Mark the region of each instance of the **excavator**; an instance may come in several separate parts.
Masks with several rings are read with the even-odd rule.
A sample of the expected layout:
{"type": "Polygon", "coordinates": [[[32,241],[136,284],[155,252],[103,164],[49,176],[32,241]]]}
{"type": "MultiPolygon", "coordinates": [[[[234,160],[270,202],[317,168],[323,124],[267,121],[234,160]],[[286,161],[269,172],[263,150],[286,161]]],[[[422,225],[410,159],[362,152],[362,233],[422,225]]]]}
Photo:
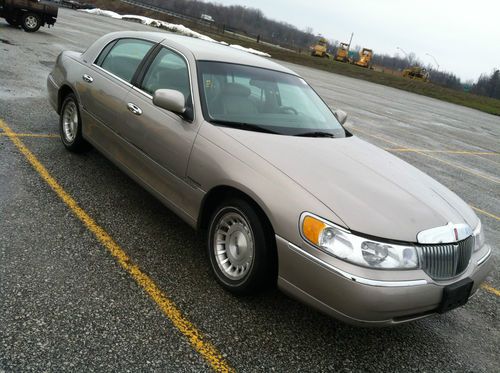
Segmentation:
{"type": "Polygon", "coordinates": [[[349,44],[345,43],[342,42],[337,48],[335,59],[336,61],[345,62],[349,62],[349,44]]]}
{"type": "Polygon", "coordinates": [[[373,52],[372,50],[367,48],[363,48],[359,53],[359,60],[353,63],[358,66],[359,66],[372,69],[371,62],[373,56],[373,52]]]}
{"type": "Polygon", "coordinates": [[[412,66],[412,67],[404,69],[402,73],[403,77],[415,80],[423,81],[424,82],[428,82],[430,78],[430,74],[429,73],[425,68],[418,66],[412,66]]]}
{"type": "Polygon", "coordinates": [[[330,58],[330,56],[327,52],[327,40],[324,38],[319,38],[319,39],[315,45],[311,46],[311,56],[318,57],[323,57],[330,58]]]}

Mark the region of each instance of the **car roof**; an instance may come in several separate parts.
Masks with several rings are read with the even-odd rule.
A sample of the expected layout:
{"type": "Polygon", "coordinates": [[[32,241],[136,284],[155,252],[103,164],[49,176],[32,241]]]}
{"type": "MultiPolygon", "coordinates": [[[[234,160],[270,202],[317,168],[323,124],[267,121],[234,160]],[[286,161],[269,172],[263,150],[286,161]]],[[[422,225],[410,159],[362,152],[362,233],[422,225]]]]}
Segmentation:
{"type": "Polygon", "coordinates": [[[111,33],[105,35],[87,49],[83,54],[84,59],[86,62],[95,60],[104,47],[111,41],[122,38],[137,38],[147,40],[173,48],[186,55],[191,54],[195,60],[200,60],[215,61],[239,64],[258,67],[282,72],[295,75],[299,74],[275,62],[269,58],[260,56],[219,43],[203,40],[198,38],[181,35],[169,32],[120,31],[111,33]]]}
{"type": "Polygon", "coordinates": [[[190,51],[196,60],[216,61],[247,65],[279,71],[295,75],[297,75],[295,72],[275,62],[269,58],[264,57],[231,47],[220,43],[208,41],[193,37],[168,33],[159,33],[165,37],[162,43],[163,45],[190,51]]]}
{"type": "Polygon", "coordinates": [[[199,61],[218,61],[258,67],[271,70],[280,71],[288,74],[297,75],[297,73],[275,62],[271,59],[267,57],[263,57],[241,50],[216,42],[208,41],[193,37],[176,34],[169,32],[141,31],[118,31],[104,35],[87,49],[83,54],[83,58],[85,62],[94,61],[105,46],[113,40],[125,38],[134,38],[147,40],[167,46],[177,50],[185,55],[189,54],[199,61]]]}

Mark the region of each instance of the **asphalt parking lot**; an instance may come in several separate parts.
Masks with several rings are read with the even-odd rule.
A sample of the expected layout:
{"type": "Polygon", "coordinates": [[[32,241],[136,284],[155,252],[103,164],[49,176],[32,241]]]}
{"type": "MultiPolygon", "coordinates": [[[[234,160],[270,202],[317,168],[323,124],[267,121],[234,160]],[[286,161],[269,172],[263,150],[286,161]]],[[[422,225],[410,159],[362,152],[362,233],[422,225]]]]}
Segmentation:
{"type": "MultiPolygon", "coordinates": [[[[499,272],[496,268],[476,295],[461,309],[394,328],[370,329],[347,326],[300,304],[274,289],[259,296],[238,298],[223,291],[212,278],[201,240],[189,227],[95,150],[81,156],[68,153],[57,138],[58,118],[47,101],[45,83],[52,64],[62,50],[82,51],[102,34],[123,29],[152,30],[146,26],[62,9],[55,27],[30,34],[11,28],[0,19],[0,371],[206,371],[211,369],[245,371],[445,371],[496,372],[500,371],[499,272]]],[[[300,66],[289,65],[308,81],[329,104],[349,112],[348,128],[358,136],[384,148],[426,172],[458,194],[475,209],[484,224],[487,240],[493,245],[496,264],[500,254],[500,117],[417,95],[300,66]]]]}

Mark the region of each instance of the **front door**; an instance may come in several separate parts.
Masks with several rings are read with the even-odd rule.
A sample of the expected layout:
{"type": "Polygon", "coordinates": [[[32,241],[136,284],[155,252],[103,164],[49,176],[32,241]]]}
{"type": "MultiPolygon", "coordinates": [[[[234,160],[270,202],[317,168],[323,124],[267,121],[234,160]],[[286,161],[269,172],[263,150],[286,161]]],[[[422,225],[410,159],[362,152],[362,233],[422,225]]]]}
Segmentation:
{"type": "Polygon", "coordinates": [[[152,96],[157,89],[172,89],[182,92],[186,100],[186,107],[192,111],[192,103],[190,77],[187,61],[179,54],[163,46],[159,51],[146,72],[142,81],[138,83],[139,87],[129,91],[124,101],[129,107],[129,111],[124,124],[124,138],[142,151],[155,162],[179,179],[183,179],[186,173],[189,157],[197,132],[198,125],[174,113],[155,106],[152,101],[152,96]]]}

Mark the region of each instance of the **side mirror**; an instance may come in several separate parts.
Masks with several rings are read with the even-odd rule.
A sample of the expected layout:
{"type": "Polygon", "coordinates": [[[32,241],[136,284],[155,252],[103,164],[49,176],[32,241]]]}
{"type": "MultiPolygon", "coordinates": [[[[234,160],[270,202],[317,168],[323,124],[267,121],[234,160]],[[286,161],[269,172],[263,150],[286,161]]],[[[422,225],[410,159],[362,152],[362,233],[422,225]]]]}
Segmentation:
{"type": "Polygon", "coordinates": [[[185,99],[184,94],[176,90],[166,89],[159,89],[154,92],[153,98],[153,104],[166,110],[173,112],[177,114],[184,114],[186,110],[185,103],[185,99]]]}
{"type": "Polygon", "coordinates": [[[338,109],[334,111],[334,114],[337,119],[341,125],[344,125],[347,119],[347,113],[341,110],[338,109]]]}

